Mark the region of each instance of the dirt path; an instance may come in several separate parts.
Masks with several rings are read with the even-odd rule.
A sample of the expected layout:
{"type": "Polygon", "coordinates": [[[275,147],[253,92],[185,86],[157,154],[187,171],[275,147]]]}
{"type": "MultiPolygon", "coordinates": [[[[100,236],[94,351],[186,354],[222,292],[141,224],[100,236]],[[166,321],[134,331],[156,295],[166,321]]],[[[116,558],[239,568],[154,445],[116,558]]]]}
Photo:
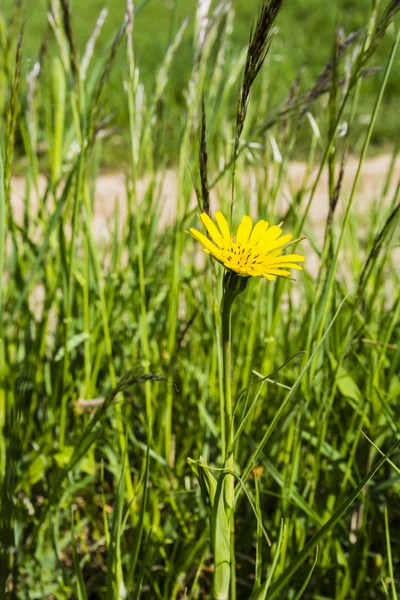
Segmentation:
{"type": "MultiPolygon", "coordinates": [[[[117,201],[121,220],[125,219],[127,209],[126,196],[125,177],[123,173],[101,174],[96,183],[96,195],[94,215],[94,230],[97,238],[108,237],[109,230],[117,201]]],[[[357,189],[354,211],[365,211],[366,206],[371,204],[375,200],[380,197],[391,160],[391,154],[383,154],[365,161],[357,189]]],[[[162,222],[169,222],[174,216],[177,192],[177,180],[175,171],[170,170],[165,173],[160,189],[160,195],[162,210],[162,222]]],[[[311,209],[310,216],[314,225],[319,229],[325,220],[328,208],[327,181],[327,173],[325,169],[318,186],[311,209]]],[[[293,191],[301,187],[306,167],[305,163],[299,162],[293,162],[289,165],[283,198],[284,202],[292,196],[293,191]]],[[[25,191],[25,181],[23,177],[13,179],[12,190],[12,201],[14,213],[18,222],[22,220],[25,191]]],[[[340,205],[344,205],[354,179],[359,160],[355,157],[350,157],[347,163],[343,183],[343,190],[340,205]]],[[[138,182],[138,198],[143,197],[148,185],[148,180],[144,178],[138,182]]],[[[400,157],[396,163],[392,180],[397,183],[400,173],[400,157]]],[[[39,181],[41,190],[45,188],[46,180],[42,176],[39,181]]],[[[37,201],[32,199],[32,210],[37,209],[37,201]]],[[[314,180],[315,172],[309,182],[314,180]]]]}

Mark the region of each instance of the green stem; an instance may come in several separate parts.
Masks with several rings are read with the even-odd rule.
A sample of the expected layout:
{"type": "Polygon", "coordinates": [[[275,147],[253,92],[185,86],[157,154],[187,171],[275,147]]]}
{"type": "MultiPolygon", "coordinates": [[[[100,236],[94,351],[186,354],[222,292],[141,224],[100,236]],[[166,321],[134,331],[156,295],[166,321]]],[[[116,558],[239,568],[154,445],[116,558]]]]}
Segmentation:
{"type": "MultiPolygon", "coordinates": [[[[225,289],[221,305],[222,327],[223,371],[224,397],[224,414],[221,419],[224,420],[226,439],[226,450],[224,466],[227,470],[234,472],[234,457],[232,445],[234,437],[234,431],[232,414],[231,373],[231,309],[235,297],[229,289],[225,289]]],[[[231,600],[236,599],[235,570],[234,535],[234,477],[228,474],[225,478],[225,501],[227,516],[230,521],[230,569],[231,575],[230,580],[230,596],[231,600]]]]}
{"type": "MultiPolygon", "coordinates": [[[[246,289],[247,285],[247,278],[240,277],[230,272],[226,272],[224,278],[224,289],[221,304],[222,345],[223,359],[224,414],[221,415],[221,421],[225,424],[226,450],[224,454],[224,468],[233,473],[234,471],[234,429],[232,399],[231,384],[231,311],[233,303],[236,297],[246,289]]],[[[229,596],[230,600],[236,600],[236,580],[234,534],[234,510],[235,506],[234,475],[226,475],[224,480],[225,490],[225,509],[228,521],[230,521],[230,585],[229,596]]]]}

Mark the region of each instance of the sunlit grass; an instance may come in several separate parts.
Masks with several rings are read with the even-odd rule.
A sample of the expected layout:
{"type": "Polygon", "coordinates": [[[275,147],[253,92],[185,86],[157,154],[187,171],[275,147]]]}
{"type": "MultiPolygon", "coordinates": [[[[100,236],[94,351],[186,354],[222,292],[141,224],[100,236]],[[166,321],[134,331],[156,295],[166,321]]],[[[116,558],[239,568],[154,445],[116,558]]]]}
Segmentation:
{"type": "MultiPolygon", "coordinates": [[[[248,291],[233,307],[231,390],[234,433],[236,594],[236,598],[395,599],[399,551],[398,506],[400,324],[398,229],[400,180],[392,167],[369,202],[360,200],[360,187],[373,133],[394,69],[398,38],[394,23],[400,5],[394,1],[366,13],[364,28],[355,36],[331,35],[331,60],[313,84],[295,82],[282,102],[273,103],[269,93],[274,84],[267,58],[253,78],[246,55],[269,48],[256,43],[231,60],[232,16],[228,2],[211,8],[205,21],[190,25],[194,51],[178,127],[178,152],[167,153],[170,68],[178,63],[186,22],[178,31],[155,74],[152,94],[143,85],[134,40],[136,25],[131,4],[106,48],[79,52],[68,0],[63,0],[49,8],[49,42],[44,42],[39,66],[32,65],[27,83],[20,73],[24,58],[22,16],[17,7],[13,27],[3,29],[1,106],[3,111],[0,174],[0,326],[0,589],[17,598],[211,598],[213,563],[206,496],[189,466],[204,464],[217,479],[222,468],[227,424],[220,418],[224,385],[220,306],[224,268],[202,253],[186,231],[198,226],[197,212],[231,214],[235,231],[243,214],[285,225],[284,229],[306,239],[292,249],[308,257],[295,281],[249,281],[248,291]],[[96,181],[107,159],[103,140],[118,136],[107,116],[107,96],[116,59],[124,55],[121,91],[128,115],[125,198],[108,198],[114,208],[104,241],[97,229],[96,181]],[[365,79],[382,43],[388,46],[373,106],[364,104],[365,79]],[[17,161],[23,166],[25,188],[21,218],[17,218],[11,177],[17,161]],[[162,183],[171,168],[176,174],[176,203],[167,224],[162,183]],[[327,209],[322,227],[313,218],[321,177],[327,173],[327,209]],[[287,185],[288,166],[300,147],[305,163],[304,176],[287,185]],[[351,187],[341,185],[355,141],[361,150],[351,187]],[[251,97],[254,80],[260,93],[251,97]],[[357,122],[365,120],[361,138],[357,122]]],[[[262,41],[265,28],[252,34],[262,41]]]]}

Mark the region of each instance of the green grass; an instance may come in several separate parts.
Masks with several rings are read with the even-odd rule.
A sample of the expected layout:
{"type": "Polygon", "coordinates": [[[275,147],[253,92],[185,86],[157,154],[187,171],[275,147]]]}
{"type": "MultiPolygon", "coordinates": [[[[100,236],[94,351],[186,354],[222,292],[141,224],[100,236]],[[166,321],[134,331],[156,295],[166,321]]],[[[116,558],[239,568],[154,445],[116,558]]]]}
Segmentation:
{"type": "MultiPolygon", "coordinates": [[[[235,577],[228,599],[395,600],[399,586],[399,471],[400,315],[398,253],[399,181],[396,169],[388,172],[361,211],[356,207],[363,167],[388,113],[398,72],[398,2],[389,3],[393,10],[385,22],[386,3],[375,13],[368,2],[350,16],[361,28],[357,52],[353,43],[342,57],[332,41],[336,13],[308,12],[301,21],[292,17],[298,36],[289,31],[289,1],[277,19],[283,31],[275,39],[240,118],[236,119],[237,93],[252,79],[238,48],[248,37],[258,6],[243,3],[244,19],[216,16],[201,49],[193,41],[191,25],[166,55],[169,21],[155,18],[155,0],[137,14],[133,32],[123,27],[123,10],[114,12],[104,36],[115,44],[96,48],[85,78],[73,42],[81,52],[93,6],[88,1],[83,9],[62,0],[46,50],[41,57],[41,69],[29,94],[25,74],[33,68],[33,18],[44,23],[44,10],[30,13],[23,45],[17,38],[22,15],[1,31],[2,55],[0,106],[4,115],[0,149],[0,591],[5,597],[23,599],[211,598],[215,549],[211,545],[221,532],[225,505],[210,490],[224,467],[229,415],[223,420],[223,365],[230,363],[221,351],[221,302],[223,268],[201,252],[186,230],[200,226],[192,200],[197,189],[199,210],[208,210],[208,198],[237,224],[245,213],[277,223],[300,239],[295,249],[306,256],[305,269],[292,281],[252,280],[233,306],[231,389],[234,421],[235,577]],[[105,241],[97,230],[95,185],[102,170],[119,160],[117,148],[123,148],[127,195],[117,200],[105,241]],[[177,175],[176,209],[169,223],[162,218],[165,200],[161,184],[171,167],[177,175]],[[318,179],[327,170],[326,196],[331,207],[322,226],[312,219],[318,179]],[[319,53],[313,45],[313,65],[287,103],[292,78],[304,62],[317,35],[325,41],[319,53]],[[21,219],[10,196],[11,175],[22,164],[25,186],[21,219]],[[359,169],[349,188],[337,185],[351,149],[358,150],[359,169]],[[307,160],[307,178],[287,186],[288,163],[300,154],[307,160]],[[102,120],[115,105],[123,135],[102,120]],[[333,66],[317,84],[313,77],[334,54],[333,66]],[[361,75],[378,62],[384,68],[371,82],[361,75]],[[232,187],[232,156],[236,139],[236,176],[232,187]],[[304,107],[312,112],[320,133],[311,127],[304,107]],[[47,187],[39,190],[39,173],[43,170],[47,187]]],[[[172,30],[180,26],[185,4],[179,3],[172,30]]]]}
{"type": "MultiPolygon", "coordinates": [[[[335,25],[343,26],[346,34],[361,27],[370,5],[370,0],[332,2],[322,4],[320,0],[303,0],[296,2],[288,2],[277,21],[278,28],[270,58],[270,83],[267,104],[260,107],[260,119],[273,106],[282,101],[288,89],[300,72],[303,84],[307,87],[314,81],[331,55],[335,25]]],[[[168,85],[160,105],[168,132],[168,143],[161,149],[176,160],[181,132],[178,124],[185,109],[185,94],[190,76],[193,57],[193,31],[196,0],[175,0],[169,3],[162,0],[151,0],[140,6],[141,2],[136,3],[139,9],[136,20],[134,41],[137,67],[149,98],[154,92],[154,75],[161,64],[167,48],[185,17],[190,19],[182,44],[170,70],[168,85]]],[[[108,14],[98,41],[98,53],[106,44],[124,18],[125,0],[86,0],[83,4],[77,0],[71,0],[71,11],[78,52],[82,54],[102,8],[108,8],[108,14]]],[[[126,161],[128,141],[126,129],[129,120],[128,109],[123,90],[123,81],[127,66],[125,53],[119,51],[111,74],[103,107],[104,114],[111,114],[113,124],[119,128],[119,141],[109,150],[106,160],[108,168],[114,168],[126,161]]],[[[31,0],[23,9],[25,24],[23,74],[28,73],[38,56],[47,26],[46,15],[46,2],[42,0],[31,0]]],[[[400,133],[400,116],[396,95],[400,84],[399,68],[393,72],[384,101],[384,109],[374,130],[373,143],[377,151],[392,145],[400,133]]],[[[233,61],[247,43],[250,29],[259,8],[258,0],[235,0],[234,27],[228,54],[233,61]]],[[[370,111],[379,86],[379,77],[373,75],[364,88],[364,111],[370,111]]],[[[382,67],[393,40],[393,30],[390,30],[371,64],[382,67]]],[[[4,12],[8,17],[12,12],[13,0],[5,0],[4,12]]],[[[234,92],[230,98],[229,109],[233,117],[236,106],[234,92]]],[[[355,122],[357,129],[362,131],[362,122],[355,122]]],[[[299,155],[304,156],[304,148],[299,148],[299,155]]]]}

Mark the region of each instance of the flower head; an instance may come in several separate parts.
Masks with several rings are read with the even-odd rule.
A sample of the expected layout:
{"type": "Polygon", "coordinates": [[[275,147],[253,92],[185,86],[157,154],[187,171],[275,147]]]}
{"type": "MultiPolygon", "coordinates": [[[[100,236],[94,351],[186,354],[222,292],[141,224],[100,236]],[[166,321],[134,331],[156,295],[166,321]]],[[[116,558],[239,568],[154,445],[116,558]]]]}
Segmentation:
{"type": "Polygon", "coordinates": [[[270,226],[266,221],[261,220],[253,227],[252,219],[248,215],[243,216],[235,237],[231,235],[227,221],[221,212],[217,210],[215,217],[218,227],[205,212],[198,216],[209,233],[211,240],[194,228],[190,228],[190,234],[197,240],[203,244],[205,252],[210,254],[228,269],[243,277],[262,276],[270,280],[275,280],[276,276],[283,277],[289,277],[291,269],[303,269],[298,263],[304,261],[304,257],[297,254],[282,255],[283,248],[289,243],[293,236],[289,234],[281,235],[282,231],[279,226],[270,226]]]}

